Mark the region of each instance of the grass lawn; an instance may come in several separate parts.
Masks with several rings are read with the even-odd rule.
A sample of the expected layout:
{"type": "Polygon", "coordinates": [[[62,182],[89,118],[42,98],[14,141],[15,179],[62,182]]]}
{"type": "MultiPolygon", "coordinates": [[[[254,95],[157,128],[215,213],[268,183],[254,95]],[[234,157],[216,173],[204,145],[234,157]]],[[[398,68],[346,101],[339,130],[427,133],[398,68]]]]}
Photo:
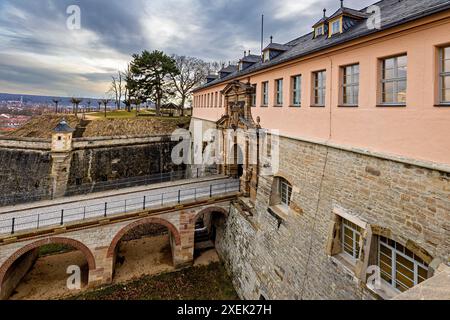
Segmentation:
{"type": "MultiPolygon", "coordinates": [[[[121,119],[132,118],[136,118],[136,111],[134,111],[128,112],[124,110],[116,111],[118,110],[114,111],[108,112],[106,114],[106,118],[109,119],[121,119]]],[[[98,118],[105,118],[105,113],[100,111],[101,112],[87,113],[85,114],[88,116],[98,118]]],[[[149,114],[151,115],[156,113],[152,110],[143,110],[139,112],[141,113],[139,114],[149,114]]]]}
{"type": "Polygon", "coordinates": [[[88,292],[82,294],[68,299],[71,300],[235,300],[239,299],[225,270],[221,263],[216,262],[206,266],[194,267],[171,273],[162,274],[157,276],[145,276],[137,280],[124,284],[119,284],[88,292]]]}

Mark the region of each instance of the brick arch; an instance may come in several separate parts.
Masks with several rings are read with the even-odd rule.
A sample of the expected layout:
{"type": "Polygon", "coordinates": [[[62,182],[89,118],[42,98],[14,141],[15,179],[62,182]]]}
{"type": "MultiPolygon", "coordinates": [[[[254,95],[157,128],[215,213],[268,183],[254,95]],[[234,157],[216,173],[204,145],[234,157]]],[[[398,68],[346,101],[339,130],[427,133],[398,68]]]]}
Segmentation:
{"type": "Polygon", "coordinates": [[[172,223],[167,220],[159,218],[153,217],[148,217],[150,218],[145,218],[134,222],[128,225],[123,228],[116,234],[111,243],[108,249],[107,256],[109,258],[113,257],[115,252],[116,247],[119,242],[126,234],[126,233],[139,226],[147,224],[159,224],[167,227],[174,237],[176,245],[181,245],[181,238],[178,230],[172,223]]]}
{"type": "Polygon", "coordinates": [[[195,215],[193,218],[192,222],[196,223],[195,222],[198,218],[200,216],[203,214],[211,214],[215,212],[223,214],[225,217],[226,219],[228,216],[228,212],[224,209],[221,207],[216,206],[212,206],[201,210],[197,213],[195,215]]]}
{"type": "Polygon", "coordinates": [[[90,249],[82,243],[76,240],[68,238],[56,237],[52,237],[42,240],[36,241],[25,246],[18,250],[9,257],[3,264],[0,268],[0,289],[3,284],[4,278],[7,272],[16,260],[28,252],[34,249],[50,244],[61,244],[68,245],[82,252],[88,262],[89,270],[96,270],[96,264],[95,259],[90,249]]]}

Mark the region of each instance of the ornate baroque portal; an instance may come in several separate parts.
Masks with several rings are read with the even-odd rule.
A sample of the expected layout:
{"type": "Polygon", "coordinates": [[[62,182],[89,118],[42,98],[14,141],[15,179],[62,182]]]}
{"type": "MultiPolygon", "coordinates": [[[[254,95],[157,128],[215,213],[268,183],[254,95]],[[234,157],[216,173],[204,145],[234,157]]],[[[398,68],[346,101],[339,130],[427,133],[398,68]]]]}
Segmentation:
{"type": "Polygon", "coordinates": [[[242,191],[254,201],[256,198],[259,168],[259,129],[261,128],[259,124],[259,118],[255,123],[251,113],[252,98],[255,93],[255,89],[251,84],[238,81],[233,81],[220,93],[224,96],[226,112],[217,123],[218,130],[222,132],[222,137],[224,142],[222,145],[223,165],[218,166],[221,173],[240,178],[241,180],[242,191]]]}

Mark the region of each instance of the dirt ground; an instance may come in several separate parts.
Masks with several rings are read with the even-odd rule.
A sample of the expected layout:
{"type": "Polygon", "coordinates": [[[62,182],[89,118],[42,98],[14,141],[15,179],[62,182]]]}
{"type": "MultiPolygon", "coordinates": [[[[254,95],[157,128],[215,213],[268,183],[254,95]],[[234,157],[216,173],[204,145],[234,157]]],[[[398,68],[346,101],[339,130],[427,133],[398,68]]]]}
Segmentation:
{"type": "MultiPolygon", "coordinates": [[[[16,289],[16,292],[9,298],[12,300],[44,300],[61,298],[70,295],[75,295],[85,291],[86,287],[81,290],[69,291],[66,286],[66,281],[69,276],[66,272],[68,266],[75,265],[82,267],[84,277],[83,282],[87,283],[87,263],[83,255],[79,250],[71,252],[39,258],[33,268],[24,278],[16,289]]],[[[115,284],[126,282],[140,278],[145,275],[154,275],[176,271],[172,265],[172,258],[168,235],[161,236],[144,238],[122,243],[119,252],[118,256],[126,258],[116,265],[115,274],[113,282],[115,284]]],[[[212,249],[201,254],[194,262],[194,266],[203,266],[219,261],[216,251],[212,249]]]]}

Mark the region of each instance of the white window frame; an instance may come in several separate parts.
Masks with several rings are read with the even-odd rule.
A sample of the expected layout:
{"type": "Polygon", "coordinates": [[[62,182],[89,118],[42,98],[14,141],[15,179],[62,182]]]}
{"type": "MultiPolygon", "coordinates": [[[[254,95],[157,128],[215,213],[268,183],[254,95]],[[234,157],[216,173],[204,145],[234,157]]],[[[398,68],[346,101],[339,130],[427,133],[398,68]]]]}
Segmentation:
{"type": "Polygon", "coordinates": [[[280,204],[285,207],[288,208],[290,207],[293,189],[291,185],[285,180],[281,178],[279,178],[278,187],[278,191],[280,199],[280,204]]]}
{"type": "Polygon", "coordinates": [[[324,26],[322,25],[317,27],[316,26],[315,33],[315,37],[316,37],[320,36],[324,34],[324,26]]]}
{"type": "MultiPolygon", "coordinates": [[[[450,71],[445,72],[444,67],[445,69],[445,64],[444,57],[448,60],[450,60],[450,56],[446,57],[444,55],[446,48],[450,50],[450,46],[445,46],[447,47],[443,47],[439,48],[439,98],[440,104],[445,105],[449,105],[450,107],[450,100],[445,101],[444,96],[444,86],[445,80],[446,78],[450,78],[450,71]]],[[[445,88],[450,91],[450,86],[449,88],[445,88]]]]}
{"type": "Polygon", "coordinates": [[[254,87],[254,93],[252,95],[252,105],[250,106],[255,107],[256,107],[257,95],[256,97],[257,93],[257,84],[253,84],[252,86],[254,87]]]}
{"type": "Polygon", "coordinates": [[[313,72],[313,106],[321,106],[321,107],[326,105],[326,85],[327,77],[326,70],[323,70],[319,71],[313,72]],[[319,79],[319,75],[322,75],[322,79],[320,81],[319,79]]]}
{"type": "Polygon", "coordinates": [[[333,35],[341,32],[341,20],[339,19],[337,20],[336,20],[332,23],[331,30],[331,34],[333,35]],[[337,30],[335,30],[335,28],[337,25],[337,30]]]}
{"type": "Polygon", "coordinates": [[[276,80],[275,81],[275,105],[278,106],[282,106],[283,104],[283,79],[278,79],[276,80]]]}
{"type": "Polygon", "coordinates": [[[407,54],[381,59],[381,104],[389,106],[390,105],[406,105],[406,102],[402,102],[398,100],[399,88],[399,83],[404,81],[406,85],[405,92],[407,95],[408,81],[407,82],[408,74],[408,58],[407,54]],[[385,79],[385,64],[387,60],[394,60],[394,74],[393,78],[385,79]],[[386,102],[384,97],[385,89],[385,85],[392,82],[393,86],[393,92],[392,92],[394,100],[391,102],[386,102]],[[400,77],[398,74],[399,68],[398,63],[398,59],[406,56],[406,73],[405,77],[400,77]]]}
{"type": "Polygon", "coordinates": [[[359,102],[359,84],[360,72],[360,68],[359,64],[355,64],[342,67],[342,83],[341,87],[342,101],[343,106],[358,106],[359,102]],[[347,70],[349,67],[351,71],[350,77],[353,81],[349,83],[346,83],[347,78],[348,80],[347,70]],[[346,89],[350,89],[351,101],[345,100],[348,95],[346,95],[346,89]],[[355,72],[356,66],[358,66],[358,72],[355,72]],[[355,90],[358,93],[355,97],[355,90]],[[356,82],[353,82],[355,79],[356,78],[356,82]]]}
{"type": "Polygon", "coordinates": [[[262,83],[262,106],[268,106],[269,96],[268,98],[269,88],[269,82],[267,81],[262,83]]]}
{"type": "Polygon", "coordinates": [[[360,245],[360,241],[362,237],[362,229],[361,227],[346,219],[341,217],[341,238],[342,254],[349,258],[354,264],[360,257],[360,253],[361,249],[360,245]],[[345,230],[347,229],[352,232],[352,239],[353,243],[352,254],[349,253],[345,250],[346,246],[345,239],[346,235],[345,230]]]}
{"type": "Polygon", "coordinates": [[[302,94],[301,96],[302,82],[302,77],[301,75],[297,75],[292,77],[292,97],[291,95],[292,101],[292,106],[296,106],[297,107],[301,106],[301,102],[302,94]]]}
{"type": "MultiPolygon", "coordinates": [[[[396,284],[402,281],[398,281],[397,276],[397,263],[401,264],[397,260],[397,254],[410,262],[414,264],[414,270],[411,270],[408,268],[414,275],[414,279],[410,279],[410,278],[404,275],[403,276],[412,280],[415,286],[419,284],[418,277],[419,279],[418,266],[428,271],[429,267],[412,258],[401,252],[387,243],[385,243],[379,236],[378,243],[378,265],[380,268],[380,272],[383,273],[383,271],[381,268],[381,254],[382,256],[381,247],[383,246],[390,250],[391,250],[391,265],[389,266],[391,269],[391,275],[392,283],[387,282],[386,280],[382,278],[381,281],[390,288],[394,289],[394,291],[398,293],[402,293],[402,291],[397,288],[396,284]]],[[[403,286],[406,290],[410,289],[403,284],[403,286]]],[[[385,238],[389,241],[390,239],[385,238]]]]}

